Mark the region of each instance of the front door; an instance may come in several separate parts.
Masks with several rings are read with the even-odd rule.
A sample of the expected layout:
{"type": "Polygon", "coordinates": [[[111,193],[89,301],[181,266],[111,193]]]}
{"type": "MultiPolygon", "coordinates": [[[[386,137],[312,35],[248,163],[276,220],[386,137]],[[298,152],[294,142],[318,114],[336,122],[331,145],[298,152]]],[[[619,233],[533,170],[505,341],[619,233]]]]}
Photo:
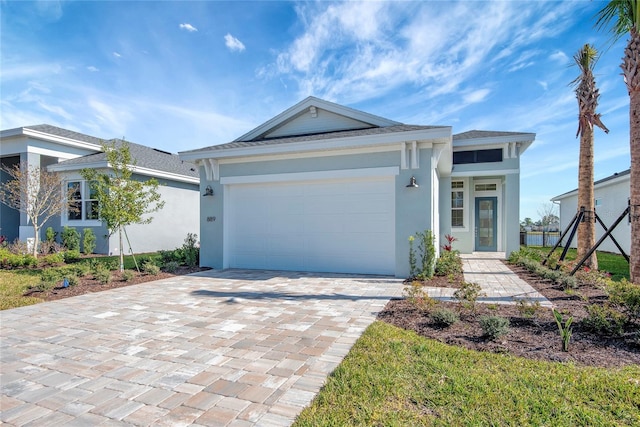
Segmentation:
{"type": "Polygon", "coordinates": [[[497,251],[497,197],[477,197],[475,200],[475,251],[497,251]]]}

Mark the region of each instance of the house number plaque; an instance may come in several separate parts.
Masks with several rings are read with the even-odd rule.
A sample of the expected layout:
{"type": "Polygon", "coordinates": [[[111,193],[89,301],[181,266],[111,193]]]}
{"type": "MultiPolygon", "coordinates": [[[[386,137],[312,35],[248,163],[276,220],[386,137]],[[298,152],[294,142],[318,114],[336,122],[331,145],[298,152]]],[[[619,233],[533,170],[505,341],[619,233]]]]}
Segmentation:
{"type": "Polygon", "coordinates": [[[210,216],[206,218],[206,221],[209,222],[213,222],[217,219],[216,218],[215,216],[210,216]]]}

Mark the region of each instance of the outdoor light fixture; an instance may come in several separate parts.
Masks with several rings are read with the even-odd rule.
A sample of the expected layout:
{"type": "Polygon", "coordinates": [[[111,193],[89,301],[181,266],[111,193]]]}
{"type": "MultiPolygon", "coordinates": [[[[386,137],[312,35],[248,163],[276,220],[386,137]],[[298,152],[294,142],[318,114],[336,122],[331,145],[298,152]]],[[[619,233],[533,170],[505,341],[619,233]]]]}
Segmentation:
{"type": "Polygon", "coordinates": [[[205,190],[205,194],[204,192],[203,197],[212,196],[214,195],[214,192],[211,186],[209,185],[208,185],[205,190]]]}
{"type": "Polygon", "coordinates": [[[410,183],[405,187],[410,188],[418,188],[419,186],[416,181],[416,180],[415,176],[412,176],[410,180],[410,183]]]}

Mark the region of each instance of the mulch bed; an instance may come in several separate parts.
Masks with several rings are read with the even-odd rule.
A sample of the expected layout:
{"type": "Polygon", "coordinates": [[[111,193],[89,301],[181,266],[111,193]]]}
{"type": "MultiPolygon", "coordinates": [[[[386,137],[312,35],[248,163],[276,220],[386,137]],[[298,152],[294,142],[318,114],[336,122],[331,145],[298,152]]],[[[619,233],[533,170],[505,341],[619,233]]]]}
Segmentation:
{"type": "MultiPolygon", "coordinates": [[[[580,321],[587,316],[586,306],[590,304],[601,303],[607,299],[605,292],[595,287],[581,286],[571,295],[551,283],[536,276],[521,268],[509,265],[511,269],[552,302],[557,311],[565,314],[565,319],[570,314],[574,319],[573,333],[568,352],[562,351],[560,334],[551,310],[540,307],[533,318],[528,319],[523,316],[515,305],[485,304],[476,304],[475,312],[463,309],[460,304],[452,302],[440,302],[437,306],[457,311],[460,315],[460,321],[449,327],[441,327],[433,323],[428,312],[422,311],[404,299],[391,300],[377,318],[381,320],[402,328],[414,331],[422,336],[453,345],[460,346],[473,350],[508,354],[531,359],[558,362],[571,362],[582,365],[605,367],[617,367],[633,364],[640,364],[640,338],[629,329],[623,337],[597,335],[584,329],[580,321]],[[478,319],[484,315],[507,317],[510,322],[510,330],[508,334],[494,341],[484,337],[478,319]]],[[[445,277],[436,277],[428,282],[428,286],[451,287],[450,280],[445,277]]]]}
{"type": "Polygon", "coordinates": [[[173,273],[161,272],[156,275],[134,272],[134,277],[128,281],[123,280],[120,272],[112,272],[113,277],[111,282],[106,284],[101,283],[90,275],[80,278],[78,284],[66,288],[59,286],[45,292],[35,291],[29,291],[24,295],[40,298],[46,301],[52,301],[79,295],[134,285],[156,280],[208,270],[211,268],[189,267],[181,266],[173,273]]]}

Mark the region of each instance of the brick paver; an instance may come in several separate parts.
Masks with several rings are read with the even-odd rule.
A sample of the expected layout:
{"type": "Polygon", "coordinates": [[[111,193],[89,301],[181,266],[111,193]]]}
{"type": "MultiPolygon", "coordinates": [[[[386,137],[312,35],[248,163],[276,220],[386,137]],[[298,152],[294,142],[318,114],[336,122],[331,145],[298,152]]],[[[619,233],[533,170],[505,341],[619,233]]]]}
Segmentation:
{"type": "Polygon", "coordinates": [[[385,277],[262,271],[229,270],[199,273],[0,312],[0,384],[2,388],[0,422],[7,425],[235,425],[290,425],[295,417],[315,396],[332,370],[337,366],[356,340],[391,298],[401,296],[402,280],[385,277]]]}

